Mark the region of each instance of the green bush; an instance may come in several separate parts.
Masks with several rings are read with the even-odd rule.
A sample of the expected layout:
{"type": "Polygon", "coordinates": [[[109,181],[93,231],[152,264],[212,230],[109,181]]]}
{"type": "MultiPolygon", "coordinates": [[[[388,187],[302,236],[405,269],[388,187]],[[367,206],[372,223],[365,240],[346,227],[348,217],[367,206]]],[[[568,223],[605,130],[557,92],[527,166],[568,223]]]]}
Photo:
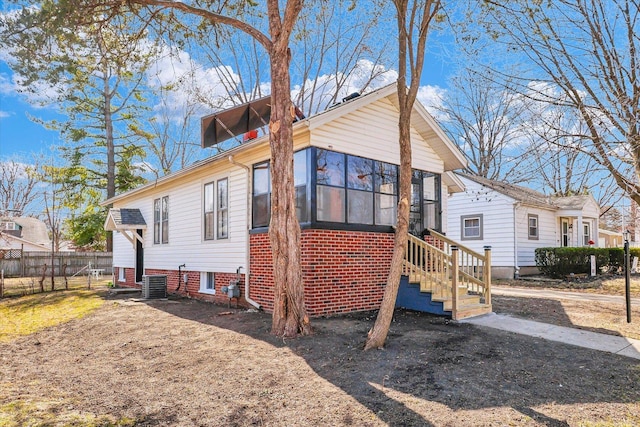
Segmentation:
{"type": "MultiPolygon", "coordinates": [[[[556,278],[563,278],[572,273],[577,274],[590,273],[590,255],[596,255],[596,265],[601,269],[609,269],[611,262],[610,248],[576,247],[548,247],[535,249],[535,258],[537,266],[543,274],[556,278]]],[[[617,252],[613,257],[617,261],[617,252]]]]}
{"type": "Polygon", "coordinates": [[[614,273],[618,273],[623,269],[624,263],[624,248],[609,248],[609,259],[608,272],[614,273]]]}

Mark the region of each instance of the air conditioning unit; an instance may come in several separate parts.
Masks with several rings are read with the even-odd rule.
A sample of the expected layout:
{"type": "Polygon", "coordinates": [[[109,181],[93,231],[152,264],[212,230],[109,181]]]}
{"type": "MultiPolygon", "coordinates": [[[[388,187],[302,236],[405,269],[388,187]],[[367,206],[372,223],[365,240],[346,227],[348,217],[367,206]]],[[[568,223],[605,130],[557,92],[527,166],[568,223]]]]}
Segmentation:
{"type": "Polygon", "coordinates": [[[167,275],[143,275],[142,294],[142,299],[150,299],[167,298],[167,275]]]}

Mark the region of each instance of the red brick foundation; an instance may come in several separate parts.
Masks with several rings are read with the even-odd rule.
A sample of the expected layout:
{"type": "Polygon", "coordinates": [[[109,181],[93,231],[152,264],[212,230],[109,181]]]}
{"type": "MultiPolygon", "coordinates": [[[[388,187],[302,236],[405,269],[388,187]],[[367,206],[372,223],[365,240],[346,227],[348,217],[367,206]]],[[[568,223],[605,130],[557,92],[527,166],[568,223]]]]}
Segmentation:
{"type": "MultiPolygon", "coordinates": [[[[302,252],[302,269],[307,309],[311,316],[369,310],[378,308],[382,298],[393,251],[393,234],[329,230],[303,230],[301,238],[302,252]]],[[[266,311],[273,311],[273,280],[270,241],[267,233],[250,235],[251,265],[250,297],[261,304],[266,311]]]]}
{"type": "MultiPolygon", "coordinates": [[[[167,292],[169,293],[211,302],[226,304],[230,302],[227,294],[222,292],[222,286],[227,286],[231,280],[236,280],[236,273],[228,273],[214,272],[214,278],[215,294],[203,293],[200,292],[200,281],[201,273],[196,271],[188,271],[182,270],[180,273],[176,270],[149,269],[145,269],[145,275],[167,275],[167,292]],[[188,277],[186,287],[183,280],[185,273],[188,277]]],[[[118,282],[118,286],[140,288],[141,286],[135,283],[135,270],[131,268],[125,268],[125,282],[118,282]]],[[[245,275],[240,275],[240,298],[235,298],[231,300],[231,304],[246,307],[250,306],[244,299],[244,291],[245,275]]],[[[118,278],[119,266],[113,270],[118,278]]]]}

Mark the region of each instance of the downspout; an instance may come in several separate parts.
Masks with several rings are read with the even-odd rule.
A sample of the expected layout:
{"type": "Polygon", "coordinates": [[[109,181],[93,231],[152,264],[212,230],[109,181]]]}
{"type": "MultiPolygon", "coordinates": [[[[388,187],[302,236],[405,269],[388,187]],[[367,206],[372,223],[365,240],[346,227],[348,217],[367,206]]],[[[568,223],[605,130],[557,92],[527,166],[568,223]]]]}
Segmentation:
{"type": "Polygon", "coordinates": [[[517,208],[520,203],[514,203],[513,208],[513,222],[514,244],[514,279],[518,279],[519,277],[518,252],[518,244],[517,221],[517,208]]]}
{"type": "Polygon", "coordinates": [[[247,171],[247,222],[246,251],[245,271],[246,269],[245,278],[245,289],[244,296],[246,301],[253,306],[258,309],[262,308],[260,304],[249,297],[250,259],[250,247],[249,230],[251,222],[251,197],[252,191],[251,170],[249,166],[235,161],[232,155],[228,155],[228,161],[234,165],[243,168],[247,171]]]}

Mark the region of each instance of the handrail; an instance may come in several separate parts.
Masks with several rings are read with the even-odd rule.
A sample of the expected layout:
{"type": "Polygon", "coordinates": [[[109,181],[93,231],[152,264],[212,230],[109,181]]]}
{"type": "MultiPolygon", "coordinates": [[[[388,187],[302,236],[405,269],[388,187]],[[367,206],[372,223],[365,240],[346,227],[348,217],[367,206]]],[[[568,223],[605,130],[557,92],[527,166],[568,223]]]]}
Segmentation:
{"type": "Polygon", "coordinates": [[[452,316],[456,319],[456,311],[459,306],[457,299],[458,291],[453,287],[465,287],[469,292],[477,294],[485,304],[491,304],[491,262],[490,247],[485,247],[485,255],[478,253],[462,245],[433,230],[428,230],[426,241],[412,235],[409,235],[403,268],[403,274],[408,276],[410,281],[420,283],[420,290],[430,292],[436,297],[445,299],[452,298],[453,302],[452,316]],[[452,256],[455,251],[455,257],[452,256]]]}

